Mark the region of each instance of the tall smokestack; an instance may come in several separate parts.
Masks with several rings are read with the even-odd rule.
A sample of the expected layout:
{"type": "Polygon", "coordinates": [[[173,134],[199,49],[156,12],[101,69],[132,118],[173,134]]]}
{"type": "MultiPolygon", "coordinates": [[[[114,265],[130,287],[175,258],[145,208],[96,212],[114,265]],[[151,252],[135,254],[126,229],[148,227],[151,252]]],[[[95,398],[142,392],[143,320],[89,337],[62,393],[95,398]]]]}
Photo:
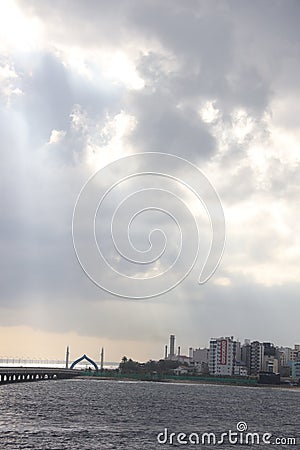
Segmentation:
{"type": "Polygon", "coordinates": [[[193,349],[191,346],[189,349],[189,357],[192,358],[193,358],[193,349]]]}
{"type": "Polygon", "coordinates": [[[165,347],[165,354],[164,359],[167,359],[168,353],[167,354],[168,350],[168,346],[166,344],[165,347]]]}
{"type": "Polygon", "coordinates": [[[170,357],[174,357],[175,355],[175,335],[170,335],[170,357]]]}
{"type": "Polygon", "coordinates": [[[181,349],[179,345],[178,348],[178,356],[180,356],[181,349]]]}

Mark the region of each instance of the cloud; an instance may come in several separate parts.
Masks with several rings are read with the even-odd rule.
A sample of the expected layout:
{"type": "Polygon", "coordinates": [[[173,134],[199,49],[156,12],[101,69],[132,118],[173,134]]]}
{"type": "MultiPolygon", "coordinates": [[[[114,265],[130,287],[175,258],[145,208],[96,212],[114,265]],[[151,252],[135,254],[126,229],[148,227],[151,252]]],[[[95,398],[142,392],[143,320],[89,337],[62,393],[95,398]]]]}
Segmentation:
{"type": "Polygon", "coordinates": [[[66,132],[62,130],[54,130],[56,129],[52,130],[49,141],[49,144],[55,144],[61,141],[66,134],[66,132]]]}
{"type": "MultiPolygon", "coordinates": [[[[153,340],[162,344],[171,329],[197,344],[198,335],[201,346],[213,334],[235,334],[263,339],[275,336],[291,344],[296,338],[293,328],[282,330],[280,317],[287,317],[287,303],[297,316],[298,264],[300,245],[298,235],[299,213],[299,132],[297,123],[299,90],[299,5],[297,1],[269,3],[227,1],[223,2],[137,1],[116,2],[44,1],[31,0],[26,2],[8,2],[1,15],[0,108],[0,123],[2,210],[0,225],[0,240],[5,256],[1,262],[1,324],[27,325],[59,333],[67,331],[119,340],[153,340]],[[96,170],[123,156],[145,151],[166,152],[186,158],[199,166],[212,182],[221,197],[226,218],[228,241],[223,261],[214,279],[203,287],[197,285],[197,272],[171,293],[153,301],[137,303],[115,299],[92,284],[79,267],[72,247],[71,224],[73,208],[82,185],[96,170]],[[268,331],[264,318],[267,314],[269,320],[268,331]],[[245,321],[245,311],[252,320],[245,321]],[[210,317],[218,317],[213,324],[210,317]]],[[[155,219],[139,218],[134,237],[137,246],[145,245],[145,233],[155,219]]],[[[206,244],[209,236],[208,223],[202,221],[201,233],[206,244]]],[[[166,229],[173,237],[173,229],[155,216],[156,226],[166,225],[166,229]]],[[[108,223],[112,206],[108,204],[102,224],[108,223]]],[[[173,208],[180,218],[179,206],[173,208]]],[[[135,206],[143,207],[142,198],[135,206]]]]}

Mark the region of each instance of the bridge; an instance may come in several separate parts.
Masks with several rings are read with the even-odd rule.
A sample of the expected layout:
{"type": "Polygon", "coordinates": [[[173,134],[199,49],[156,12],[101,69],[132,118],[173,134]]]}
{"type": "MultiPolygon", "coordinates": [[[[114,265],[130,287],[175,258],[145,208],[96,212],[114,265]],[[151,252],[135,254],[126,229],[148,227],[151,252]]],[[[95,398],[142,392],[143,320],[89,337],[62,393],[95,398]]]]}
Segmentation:
{"type": "Polygon", "coordinates": [[[82,375],[82,371],[74,369],[51,368],[31,367],[0,367],[0,385],[15,383],[26,382],[30,382],[46,380],[67,379],[74,378],[82,375]]]}
{"type": "MultiPolygon", "coordinates": [[[[69,347],[67,347],[66,355],[65,368],[53,367],[38,367],[14,366],[0,367],[0,385],[15,383],[39,381],[45,380],[66,379],[74,378],[82,375],[82,371],[74,369],[76,365],[82,363],[82,361],[86,361],[93,366],[95,371],[98,372],[99,368],[95,361],[94,361],[85,354],[73,362],[69,369],[69,347]]],[[[103,369],[103,364],[104,350],[102,347],[101,354],[101,364],[100,362],[101,372],[103,369]]]]}

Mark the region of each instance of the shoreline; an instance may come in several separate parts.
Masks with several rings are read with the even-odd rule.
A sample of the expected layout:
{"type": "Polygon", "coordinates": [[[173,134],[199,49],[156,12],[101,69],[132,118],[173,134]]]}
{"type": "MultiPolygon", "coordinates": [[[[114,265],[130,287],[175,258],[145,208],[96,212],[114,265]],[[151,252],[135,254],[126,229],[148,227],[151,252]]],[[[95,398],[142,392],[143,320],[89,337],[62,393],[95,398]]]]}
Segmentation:
{"type": "Polygon", "coordinates": [[[175,379],[166,378],[164,379],[156,379],[134,378],[129,376],[127,377],[112,377],[92,375],[81,375],[75,378],[78,379],[85,380],[90,379],[100,381],[131,382],[142,382],[157,383],[180,384],[189,384],[194,385],[198,384],[207,385],[232,386],[242,387],[259,388],[272,388],[295,389],[299,389],[300,387],[299,385],[278,384],[279,385],[271,384],[260,384],[256,382],[250,383],[245,382],[241,381],[231,381],[226,382],[219,380],[210,380],[175,379]]]}

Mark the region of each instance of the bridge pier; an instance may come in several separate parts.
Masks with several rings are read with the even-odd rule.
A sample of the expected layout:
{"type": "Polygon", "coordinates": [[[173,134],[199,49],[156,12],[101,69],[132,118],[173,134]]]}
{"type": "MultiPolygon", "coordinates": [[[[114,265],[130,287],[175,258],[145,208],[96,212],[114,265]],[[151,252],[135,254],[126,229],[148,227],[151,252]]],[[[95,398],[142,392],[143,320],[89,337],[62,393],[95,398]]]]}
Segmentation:
{"type": "Polygon", "coordinates": [[[73,378],[81,375],[81,371],[77,370],[70,369],[50,368],[19,368],[21,367],[13,368],[12,367],[8,368],[0,367],[0,385],[25,382],[41,381],[73,378]]]}

